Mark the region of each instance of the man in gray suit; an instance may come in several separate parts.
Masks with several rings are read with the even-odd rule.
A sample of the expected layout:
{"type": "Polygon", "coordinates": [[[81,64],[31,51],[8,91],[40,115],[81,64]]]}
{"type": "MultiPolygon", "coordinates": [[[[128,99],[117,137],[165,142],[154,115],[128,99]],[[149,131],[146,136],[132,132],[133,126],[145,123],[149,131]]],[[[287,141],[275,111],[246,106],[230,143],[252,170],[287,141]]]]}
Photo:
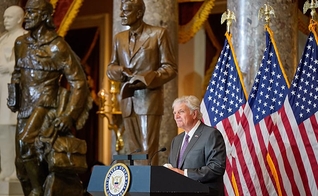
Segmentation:
{"type": "MultiPolygon", "coordinates": [[[[121,108],[125,129],[125,134],[129,135],[127,142],[130,152],[140,149],[142,151],[146,152],[150,155],[154,154],[158,149],[159,143],[159,135],[161,118],[164,111],[163,105],[164,105],[163,85],[174,78],[177,74],[177,67],[174,53],[170,44],[168,33],[165,28],[148,25],[142,20],[145,12],[145,5],[143,0],[121,0],[121,11],[122,25],[130,26],[130,29],[119,33],[114,36],[112,56],[111,61],[107,69],[107,76],[112,80],[122,82],[123,86],[121,92],[121,108]]],[[[152,162],[157,165],[158,161],[157,155],[152,162]]]]}
{"type": "Polygon", "coordinates": [[[171,149],[169,157],[170,168],[172,170],[209,186],[211,195],[215,195],[219,196],[224,195],[223,184],[223,176],[226,166],[226,148],[222,134],[216,129],[208,126],[201,122],[200,102],[199,99],[194,96],[184,96],[177,99],[172,103],[174,118],[178,127],[183,129],[184,131],[172,140],[171,149]]]}

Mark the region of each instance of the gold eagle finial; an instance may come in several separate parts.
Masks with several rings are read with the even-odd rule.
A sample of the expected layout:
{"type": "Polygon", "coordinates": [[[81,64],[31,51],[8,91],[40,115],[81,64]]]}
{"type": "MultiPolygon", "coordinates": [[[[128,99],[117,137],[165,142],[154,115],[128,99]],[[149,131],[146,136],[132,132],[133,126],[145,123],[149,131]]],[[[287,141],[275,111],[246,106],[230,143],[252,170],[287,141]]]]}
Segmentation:
{"type": "Polygon", "coordinates": [[[312,17],[312,19],[314,19],[316,15],[316,10],[314,9],[318,8],[318,1],[316,0],[311,0],[311,3],[309,3],[309,0],[308,0],[304,3],[303,10],[303,14],[304,14],[309,10],[307,9],[311,9],[311,12],[310,13],[312,17]]]}
{"type": "Polygon", "coordinates": [[[260,8],[258,15],[259,20],[260,19],[264,18],[264,19],[267,24],[269,24],[271,17],[272,14],[275,18],[276,17],[275,14],[273,7],[269,6],[271,5],[265,4],[264,5],[264,6],[260,8]]]}
{"type": "Polygon", "coordinates": [[[230,30],[230,27],[232,23],[233,20],[236,21],[236,18],[234,12],[229,10],[228,8],[227,11],[224,12],[221,17],[221,24],[223,24],[226,20],[227,22],[227,32],[231,31],[230,30]]]}

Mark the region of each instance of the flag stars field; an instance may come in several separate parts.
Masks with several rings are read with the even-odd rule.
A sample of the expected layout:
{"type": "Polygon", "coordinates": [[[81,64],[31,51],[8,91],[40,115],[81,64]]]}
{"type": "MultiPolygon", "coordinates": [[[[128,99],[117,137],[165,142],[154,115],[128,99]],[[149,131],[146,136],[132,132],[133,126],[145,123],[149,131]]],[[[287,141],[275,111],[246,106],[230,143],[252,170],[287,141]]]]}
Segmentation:
{"type": "Polygon", "coordinates": [[[214,98],[213,103],[210,110],[219,116],[213,119],[217,122],[225,116],[225,113],[233,113],[233,107],[237,108],[241,105],[236,103],[242,103],[242,98],[240,101],[233,91],[239,92],[241,89],[234,84],[237,82],[237,77],[233,74],[234,70],[231,64],[233,60],[232,56],[226,51],[230,49],[229,45],[225,45],[227,46],[223,48],[226,50],[221,52],[224,54],[218,58],[218,65],[221,61],[223,66],[217,65],[216,64],[215,71],[210,81],[209,90],[210,93],[214,93],[214,96],[209,96],[207,100],[212,101],[212,97],[214,98]],[[223,102],[225,104],[219,104],[223,102]],[[223,55],[223,59],[221,58],[223,55]],[[217,98],[217,100],[214,99],[217,98]]]}

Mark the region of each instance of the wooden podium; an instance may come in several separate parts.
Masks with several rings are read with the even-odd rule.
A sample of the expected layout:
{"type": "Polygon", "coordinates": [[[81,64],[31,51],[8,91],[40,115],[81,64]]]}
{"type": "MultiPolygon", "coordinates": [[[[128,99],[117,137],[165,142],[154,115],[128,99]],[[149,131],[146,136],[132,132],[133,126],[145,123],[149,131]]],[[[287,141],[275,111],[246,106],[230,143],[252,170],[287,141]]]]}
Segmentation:
{"type": "MultiPolygon", "coordinates": [[[[193,180],[189,178],[179,174],[169,169],[162,166],[126,166],[129,168],[130,176],[130,184],[125,196],[152,196],[167,195],[185,196],[208,195],[209,193],[209,187],[203,184],[193,180]]],[[[92,172],[87,191],[94,196],[105,196],[104,190],[105,184],[105,178],[111,166],[95,166],[92,172]]]]}

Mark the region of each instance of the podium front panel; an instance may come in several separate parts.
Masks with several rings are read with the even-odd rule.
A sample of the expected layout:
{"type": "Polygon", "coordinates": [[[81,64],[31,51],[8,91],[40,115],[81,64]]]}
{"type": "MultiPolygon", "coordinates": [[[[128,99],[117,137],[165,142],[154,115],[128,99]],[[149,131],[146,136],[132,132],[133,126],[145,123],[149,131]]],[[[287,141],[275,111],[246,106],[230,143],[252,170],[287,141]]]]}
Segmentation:
{"type": "MultiPolygon", "coordinates": [[[[209,192],[209,187],[177,173],[173,171],[162,166],[128,166],[130,173],[130,185],[126,195],[131,196],[163,195],[187,195],[191,196],[200,195],[207,195],[209,192]]],[[[94,166],[88,187],[88,192],[94,196],[105,196],[104,189],[104,184],[107,173],[111,167],[109,166],[94,166]]]]}

